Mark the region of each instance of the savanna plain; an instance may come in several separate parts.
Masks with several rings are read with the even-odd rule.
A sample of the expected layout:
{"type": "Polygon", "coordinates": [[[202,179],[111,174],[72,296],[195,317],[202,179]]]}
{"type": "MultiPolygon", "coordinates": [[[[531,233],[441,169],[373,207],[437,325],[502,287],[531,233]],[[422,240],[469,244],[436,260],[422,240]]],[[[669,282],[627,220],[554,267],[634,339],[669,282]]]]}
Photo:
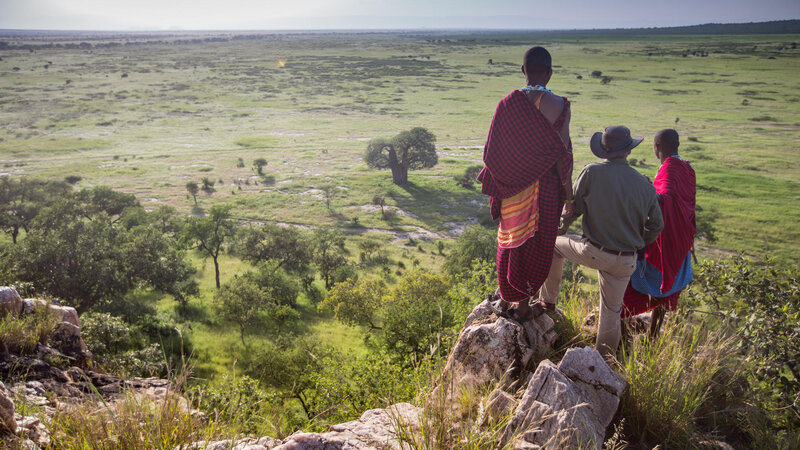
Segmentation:
{"type": "MultiPolygon", "coordinates": [[[[450,257],[469,252],[469,240],[492,234],[487,201],[476,184],[458,181],[471,166],[481,165],[483,146],[497,101],[524,82],[520,69],[523,52],[533,45],[544,45],[553,55],[554,74],[548,87],[571,101],[575,173],[595,159],[587,144],[592,134],[612,125],[625,125],[646,140],[630,154],[631,165],[652,179],[658,169],[651,138],[661,128],[675,128],[681,136],[680,154],[696,168],[698,215],[702,233],[696,244],[703,290],[686,297],[698,316],[715,316],[711,300],[746,292],[739,281],[759,273],[768,285],[773,269],[783,274],[774,286],[789,286],[769,299],[785,294],[798,307],[796,275],[800,245],[798,166],[800,162],[800,35],[625,35],[594,33],[441,32],[231,33],[180,34],[20,33],[0,35],[0,172],[11,179],[69,180],[75,191],[103,186],[134,196],[147,213],[168,205],[179,220],[202,219],[215,207],[225,205],[238,228],[277,225],[311,235],[320,228],[340,233],[344,269],[330,276],[337,281],[380,280],[389,297],[434,291],[459,300],[451,304],[450,341],[470,308],[492,291],[492,260],[450,271],[441,268],[450,257]],[[435,135],[438,165],[410,172],[407,186],[394,186],[390,171],[368,168],[363,156],[371,138],[389,138],[414,127],[423,127],[435,135]],[[187,193],[191,182],[208,189],[187,193]]],[[[231,429],[280,435],[358,416],[359,410],[413,397],[425,385],[449,344],[441,329],[417,343],[425,352],[383,330],[395,314],[376,306],[376,315],[340,310],[330,298],[337,285],[307,272],[289,312],[257,315],[243,327],[219,313],[213,259],[186,246],[199,290],[185,301],[144,285],[125,293],[120,310],[133,335],[147,336],[136,316],[153,317],[180,335],[149,340],[185,357],[168,362],[169,374],[189,372],[187,391],[207,389],[202,406],[212,409],[237,395],[261,406],[229,414],[242,419],[231,429]],[[351,378],[374,392],[336,392],[336,371],[356,374],[351,378]],[[304,371],[320,369],[316,379],[304,371]]],[[[698,414],[712,388],[673,386],[673,392],[655,387],[623,404],[632,418],[654,410],[650,421],[625,420],[616,431],[633,443],[671,442],[696,447],[701,435],[727,433],[745,447],[769,436],[781,447],[797,441],[797,389],[763,385],[756,409],[782,411],[733,419],[698,414]],[[652,404],[678,401],[684,409],[678,412],[652,404]],[[664,432],[658,413],[673,420],[664,432]]],[[[735,345],[717,335],[700,344],[684,338],[719,330],[698,318],[677,320],[668,326],[660,350],[701,384],[718,375],[691,374],[698,347],[735,345]]],[[[596,287],[590,271],[577,271],[565,287],[567,322],[562,348],[594,340],[581,333],[583,318],[596,306],[596,287]]],[[[230,287],[238,275],[260,269],[233,250],[219,256],[220,281],[230,287]]],[[[621,357],[620,367],[629,380],[641,376],[635,358],[652,358],[654,378],[663,360],[633,344],[633,356],[621,357]]],[[[797,361],[772,367],[771,375],[795,383],[797,361]]],[[[747,310],[732,299],[729,313],[747,310]]],[[[16,245],[3,234],[3,248],[16,245]]],[[[720,354],[718,363],[736,367],[720,354]]]]}

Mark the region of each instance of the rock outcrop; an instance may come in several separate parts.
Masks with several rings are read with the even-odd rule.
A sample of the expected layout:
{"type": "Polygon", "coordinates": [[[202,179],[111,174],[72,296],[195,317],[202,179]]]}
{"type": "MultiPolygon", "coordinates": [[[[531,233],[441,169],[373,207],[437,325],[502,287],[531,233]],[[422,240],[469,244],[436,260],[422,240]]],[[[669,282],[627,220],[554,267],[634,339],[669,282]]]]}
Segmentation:
{"type": "Polygon", "coordinates": [[[13,400],[10,397],[9,393],[4,384],[0,380],[0,434],[16,433],[17,425],[15,417],[15,408],[13,400]]]}
{"type": "Polygon", "coordinates": [[[599,352],[589,347],[569,349],[558,366],[547,360],[542,361],[533,376],[504,433],[503,443],[514,439],[517,448],[530,444],[548,448],[602,448],[606,429],[617,411],[622,393],[626,386],[624,380],[609,367],[599,352]]]}
{"type": "Polygon", "coordinates": [[[178,447],[173,450],[263,450],[267,449],[284,450],[333,450],[338,449],[357,450],[380,449],[384,450],[393,449],[399,450],[404,449],[398,442],[396,428],[414,430],[419,426],[420,409],[407,403],[399,403],[384,409],[368,410],[357,420],[331,426],[330,431],[323,433],[296,432],[282,441],[268,437],[208,442],[204,441],[178,447]]]}
{"type": "Polygon", "coordinates": [[[9,313],[15,316],[19,316],[22,312],[23,306],[23,302],[16,290],[11,287],[0,287],[0,318],[4,317],[9,313]]]}
{"type": "Polygon", "coordinates": [[[155,402],[176,401],[181,408],[189,411],[189,404],[184,398],[174,392],[169,381],[156,378],[143,378],[123,379],[91,370],[91,355],[82,339],[79,318],[74,308],[52,304],[40,299],[21,299],[15,289],[8,287],[0,287],[0,319],[10,314],[16,318],[22,318],[44,308],[59,322],[46,343],[40,342],[35,349],[27,350],[22,354],[14,354],[0,344],[0,379],[5,380],[6,384],[0,382],[0,436],[11,435],[18,439],[21,447],[34,449],[49,446],[50,440],[49,433],[45,425],[57,410],[67,408],[71,405],[88,401],[99,402],[98,393],[103,401],[111,405],[131,394],[139,401],[145,399],[155,402]],[[14,399],[40,411],[39,416],[23,416],[16,412],[14,399]]]}
{"type": "Polygon", "coordinates": [[[284,440],[275,450],[317,450],[340,449],[356,450],[379,449],[402,449],[397,440],[396,427],[405,428],[412,430],[416,429],[418,425],[420,409],[404,402],[385,409],[375,409],[367,411],[357,420],[331,426],[331,431],[324,433],[296,433],[284,440]]]}
{"type": "Polygon", "coordinates": [[[439,384],[447,388],[457,386],[484,387],[493,382],[501,380],[510,386],[516,381],[524,378],[531,368],[536,366],[540,359],[550,352],[557,337],[554,327],[554,321],[546,314],[542,314],[530,321],[521,324],[495,315],[489,307],[489,301],[485,300],[475,308],[465,321],[465,325],[448,359],[439,384]]]}

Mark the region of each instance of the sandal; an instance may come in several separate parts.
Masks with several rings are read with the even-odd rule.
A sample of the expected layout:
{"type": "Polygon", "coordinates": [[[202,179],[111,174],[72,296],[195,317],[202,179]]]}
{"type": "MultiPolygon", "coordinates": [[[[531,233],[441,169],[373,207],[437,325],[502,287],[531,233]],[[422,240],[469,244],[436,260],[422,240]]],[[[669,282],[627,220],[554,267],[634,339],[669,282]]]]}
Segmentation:
{"type": "Polygon", "coordinates": [[[499,306],[500,300],[495,302],[491,302],[488,304],[489,308],[495,315],[515,322],[521,324],[530,320],[538,316],[533,306],[526,313],[522,314],[519,311],[518,307],[513,307],[504,309],[499,306]]]}
{"type": "Polygon", "coordinates": [[[544,311],[549,312],[555,312],[556,310],[556,304],[552,303],[548,303],[541,300],[540,300],[536,302],[531,306],[537,306],[543,309],[544,311]]]}

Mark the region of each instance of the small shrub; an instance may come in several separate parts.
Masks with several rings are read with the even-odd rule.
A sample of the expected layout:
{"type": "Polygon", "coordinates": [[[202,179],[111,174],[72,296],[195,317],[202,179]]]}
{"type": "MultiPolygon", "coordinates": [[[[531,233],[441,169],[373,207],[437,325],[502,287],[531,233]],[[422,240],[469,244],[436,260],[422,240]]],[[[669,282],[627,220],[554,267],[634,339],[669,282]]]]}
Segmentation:
{"type": "MultiPolygon", "coordinates": [[[[623,416],[630,433],[628,437],[637,440],[643,444],[660,444],[667,448],[686,448],[698,446],[697,420],[704,405],[711,400],[708,396],[715,383],[733,383],[739,377],[735,372],[722,379],[716,374],[722,367],[736,367],[732,360],[734,353],[734,341],[723,333],[699,324],[695,325],[684,321],[673,320],[666,323],[663,334],[653,340],[639,339],[624,347],[618,369],[628,382],[628,388],[622,399],[623,416]]],[[[720,390],[722,398],[716,399],[726,406],[729,401],[724,396],[734,390],[723,386],[720,390]]]]}
{"type": "Polygon", "coordinates": [[[454,179],[458,185],[466,189],[473,189],[476,178],[484,166],[475,165],[467,168],[462,175],[454,176],[454,179]]]}
{"type": "Polygon", "coordinates": [[[31,313],[20,317],[16,317],[8,314],[0,320],[0,349],[4,346],[9,352],[19,355],[24,355],[32,353],[36,350],[38,343],[46,344],[60,322],[50,311],[48,307],[38,307],[31,313]]]}

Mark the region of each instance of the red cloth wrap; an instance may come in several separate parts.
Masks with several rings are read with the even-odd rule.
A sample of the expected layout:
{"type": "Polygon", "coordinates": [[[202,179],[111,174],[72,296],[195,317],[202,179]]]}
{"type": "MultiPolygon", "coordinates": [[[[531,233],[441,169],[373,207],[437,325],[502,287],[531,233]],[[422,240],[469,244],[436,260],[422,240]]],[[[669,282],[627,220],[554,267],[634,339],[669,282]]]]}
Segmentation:
{"type": "Polygon", "coordinates": [[[491,213],[494,221],[500,218],[500,200],[515,195],[536,181],[540,180],[538,231],[520,247],[509,249],[498,248],[497,265],[501,294],[504,300],[515,302],[525,299],[537,292],[546,278],[552,261],[553,249],[564,199],[562,184],[571,174],[572,162],[571,144],[565,145],[559,132],[569,110],[569,102],[564,97],[564,109],[554,125],[548,120],[521,91],[514,91],[498,103],[491,125],[484,150],[483,158],[485,166],[477,178],[482,184],[481,192],[490,196],[491,213]],[[556,173],[556,163],[560,158],[562,162],[562,173],[556,173]]]}
{"type": "MultiPolygon", "coordinates": [[[[695,211],[696,180],[694,171],[689,163],[678,158],[668,157],[660,167],[653,184],[659,197],[659,203],[664,221],[664,229],[654,242],[645,247],[647,262],[659,270],[662,274],[661,292],[666,292],[671,289],[676,276],[679,272],[688,253],[691,249],[696,232],[695,211]]],[[[629,284],[623,299],[624,306],[622,316],[627,317],[648,311],[658,306],[662,306],[669,310],[675,309],[680,291],[667,297],[650,299],[648,295],[640,293],[632,288],[629,284]]]]}

